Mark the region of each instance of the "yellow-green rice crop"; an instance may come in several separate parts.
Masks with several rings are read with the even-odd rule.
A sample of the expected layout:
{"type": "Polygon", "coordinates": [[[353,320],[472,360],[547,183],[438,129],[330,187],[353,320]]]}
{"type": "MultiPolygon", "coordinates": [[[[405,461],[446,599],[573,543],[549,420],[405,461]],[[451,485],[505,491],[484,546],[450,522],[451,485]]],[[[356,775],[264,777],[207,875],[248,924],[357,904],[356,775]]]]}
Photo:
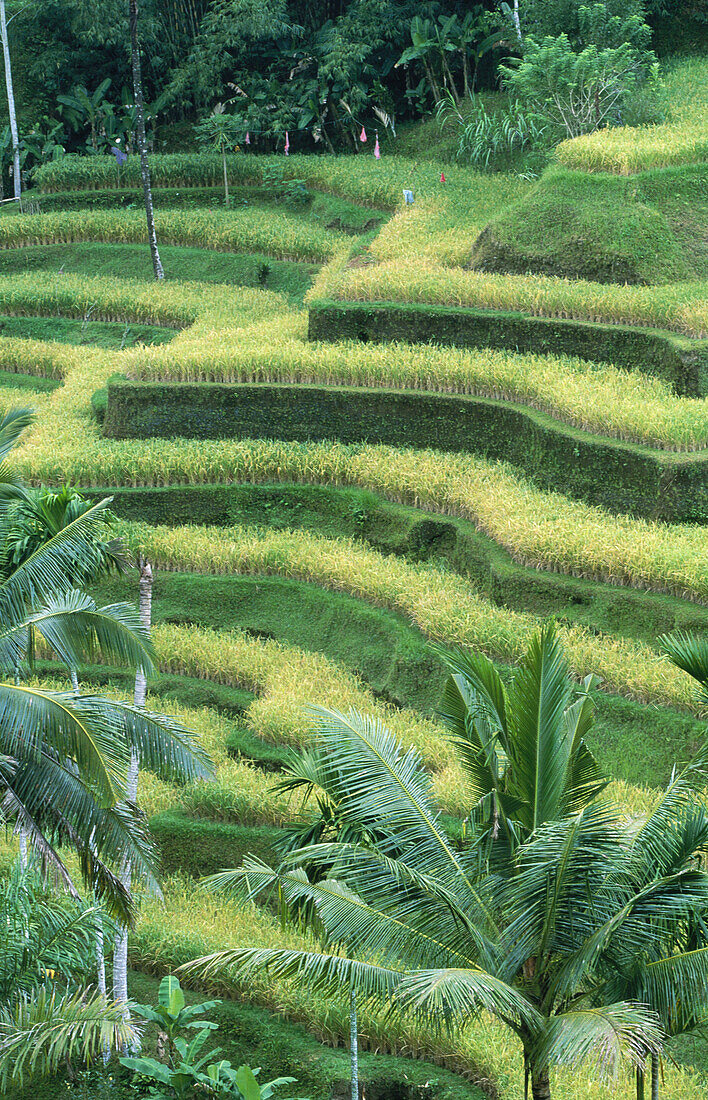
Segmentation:
{"type": "MultiPolygon", "coordinates": [[[[274,915],[253,906],[241,907],[195,890],[192,881],[175,876],[165,882],[165,906],[150,900],[144,904],[130,947],[131,964],[148,972],[161,975],[198,956],[235,946],[273,946],[296,950],[314,947],[307,935],[293,927],[284,927],[274,915]]],[[[362,1048],[435,1061],[494,1091],[499,1100],[518,1100],[523,1080],[522,1051],[503,1026],[483,1016],[461,1030],[441,1031],[418,1021],[363,1009],[360,1016],[360,1039],[362,1048]]],[[[209,989],[221,995],[246,997],[305,1024],[317,1037],[335,1046],[345,1042],[349,1025],[347,998],[328,998],[304,989],[292,980],[275,979],[263,973],[243,986],[226,977],[212,980],[209,989]]],[[[553,1095],[560,1100],[634,1100],[634,1080],[624,1076],[611,1086],[601,1084],[589,1068],[571,1071],[554,1072],[553,1095]]],[[[667,1062],[665,1089],[671,1100],[694,1100],[705,1091],[704,1077],[667,1062]]]]}
{"type": "MultiPolygon", "coordinates": [[[[520,659],[538,622],[533,616],[498,607],[479,595],[470,581],[426,563],[415,565],[394,556],[384,556],[350,539],[327,539],[299,531],[270,531],[236,527],[228,529],[188,526],[172,528],[125,522],[119,528],[133,550],[142,552],[161,569],[222,574],[258,575],[269,574],[292,577],[353,595],[404,614],[417,628],[434,641],[482,650],[495,657],[514,661],[520,659]]],[[[642,643],[608,636],[600,639],[580,626],[562,627],[562,636],[577,678],[598,673],[607,689],[633,698],[690,707],[693,694],[689,678],[642,643]]]]}
{"type": "MultiPolygon", "coordinates": [[[[300,179],[310,188],[338,195],[365,206],[393,209],[403,202],[403,189],[413,189],[417,196],[441,192],[440,174],[444,170],[447,178],[470,190],[485,185],[486,177],[472,169],[426,162],[415,163],[405,157],[387,156],[378,161],[370,155],[312,156],[291,155],[286,162],[281,156],[235,154],[226,158],[230,184],[262,185],[264,172],[275,172],[285,180],[300,179]]],[[[70,157],[41,166],[35,174],[35,182],[41,191],[56,192],[79,189],[123,188],[140,184],[139,166],[134,159],[118,171],[114,157],[70,157]]],[[[221,186],[223,179],[223,164],[221,156],[206,154],[155,154],[149,163],[154,187],[221,186]]]]}
{"type": "Polygon", "coordinates": [[[601,509],[536,489],[506,465],[466,456],[365,445],[291,444],[269,441],[132,440],[111,442],[100,438],[89,408],[89,394],[117,370],[118,354],[93,354],[90,362],[70,374],[63,387],[48,398],[41,420],[16,458],[19,467],[30,479],[56,483],[66,480],[85,485],[161,485],[195,483],[287,481],[357,485],[403,503],[469,518],[521,562],[536,567],[605,581],[661,590],[699,600],[708,600],[707,544],[702,528],[662,524],[611,515],[601,509]]]}
{"type": "MultiPolygon", "coordinates": [[[[708,446],[708,402],[676,397],[661,380],[571,358],[414,345],[314,344],[307,341],[303,314],[290,308],[283,297],[267,291],[214,285],[131,282],[123,279],[31,274],[0,278],[0,313],[27,315],[59,315],[107,320],[129,320],[188,327],[169,345],[131,349],[113,354],[111,373],[122,372],[141,380],[260,382],[395,387],[470,394],[522,402],[585,430],[678,451],[698,450],[708,446]]],[[[61,346],[7,339],[0,342],[0,365],[5,369],[65,377],[69,370],[80,369],[86,355],[61,346]]]]}
{"type": "MultiPolygon", "coordinates": [[[[155,213],[156,228],[161,243],[197,247],[222,251],[249,251],[264,252],[275,257],[316,262],[328,258],[345,239],[341,233],[313,224],[283,210],[266,210],[249,207],[230,211],[208,210],[173,210],[155,213]]],[[[0,248],[14,248],[31,245],[98,241],[112,243],[148,242],[144,215],[136,211],[86,210],[19,216],[0,220],[0,248]]]]}
{"type": "Polygon", "coordinates": [[[517,310],[531,315],[664,328],[702,338],[708,337],[708,285],[705,280],[654,286],[604,284],[540,275],[499,275],[447,267],[422,258],[409,265],[404,259],[350,268],[334,287],[329,287],[330,295],[338,300],[409,302],[511,311],[517,310]]]}

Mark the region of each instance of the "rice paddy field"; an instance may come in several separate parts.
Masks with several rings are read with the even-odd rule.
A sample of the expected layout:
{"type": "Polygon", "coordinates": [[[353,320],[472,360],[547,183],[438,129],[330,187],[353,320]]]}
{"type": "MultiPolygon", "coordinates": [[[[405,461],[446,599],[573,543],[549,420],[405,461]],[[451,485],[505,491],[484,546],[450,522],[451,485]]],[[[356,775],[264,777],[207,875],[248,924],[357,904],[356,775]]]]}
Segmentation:
{"type": "MultiPolygon", "coordinates": [[[[355,442],[307,435],[290,440],[276,417],[260,437],[249,436],[230,404],[219,434],[107,434],[117,379],[132,386],[139,404],[144,386],[212,386],[214,404],[260,387],[327,387],[354,408],[360,394],[466,395],[543,416],[550,444],[539,444],[539,464],[557,462],[552,433],[571,430],[598,449],[592,479],[611,480],[610,458],[685,464],[660,490],[678,497],[700,481],[708,456],[708,284],[701,278],[633,285],[527,274],[498,274],[470,268],[473,244],[490,222],[528,197],[533,181],[396,157],[289,157],[232,157],[228,169],[240,201],[229,211],[217,205],[221,161],[209,156],[155,156],[155,205],[168,278],[157,286],[149,277],[142,215],[117,201],[138,184],[134,160],[119,172],[112,158],[67,158],[40,169],[27,211],[0,215],[0,409],[32,404],[37,416],[13,462],[32,484],[76,484],[93,497],[112,496],[122,538],[155,565],[154,636],[159,662],[151,699],[194,729],[217,765],[214,781],[178,789],[146,776],[139,794],[163,856],[164,903],[146,899],[129,948],[135,989],[146,1000],[156,978],[198,955],[234,944],[300,946],[305,934],[281,925],[268,908],[237,909],[198,890],[194,880],[252,852],[270,859],[281,827],[306,815],[298,801],[272,789],[289,749],[308,743],[311,705],[373,712],[422,755],[446,821],[459,830],[469,809],[464,778],[435,714],[445,672],[429,642],[484,651],[506,673],[521,656],[534,629],[549,616],[556,618],[575,676],[599,675],[592,745],[629,815],[648,808],[676,762],[688,760],[705,740],[705,718],[688,678],[659,654],[657,638],[671,629],[708,629],[708,497],[687,523],[670,523],[621,505],[601,507],[577,493],[549,490],[515,462],[491,458],[479,448],[446,451],[433,431],[426,447],[387,444],[373,432],[355,442]],[[633,366],[538,347],[450,346],[442,339],[310,340],[307,309],[320,303],[411,304],[588,323],[662,335],[696,383],[690,396],[641,356],[633,366]],[[293,207],[265,185],[275,165],[305,188],[307,198],[293,207]],[[402,188],[414,189],[414,205],[402,204],[402,188]],[[176,205],[178,189],[189,189],[189,205],[176,205]]],[[[523,1077],[521,1051],[491,1019],[443,1037],[412,1020],[396,1023],[370,1012],[360,1022],[365,1077],[385,1065],[393,1081],[433,1082],[436,1097],[516,1100],[523,1077]]],[[[303,1064],[326,1067],[298,1082],[317,1100],[329,1098],[348,1029],[348,1001],[315,997],[290,982],[264,977],[246,986],[217,982],[229,1012],[272,1039],[263,1054],[264,1076],[279,1071],[283,1045],[303,1052],[303,1064]]],[[[705,64],[686,60],[666,75],[676,117],[651,132],[610,131],[559,146],[557,161],[569,171],[623,175],[697,165],[706,160],[705,64]]],[[[665,1069],[667,1097],[694,1100],[708,1091],[708,1055],[699,1042],[675,1047],[665,1069]]],[[[553,1093],[564,1100],[631,1099],[635,1082],[622,1079],[611,1088],[584,1074],[558,1072],[553,1093]]],[[[128,689],[125,674],[96,665],[82,679],[120,697],[128,689]]],[[[136,597],[131,574],[103,585],[105,601],[136,597]]],[[[58,667],[40,659],[37,674],[53,684],[58,667]]]]}

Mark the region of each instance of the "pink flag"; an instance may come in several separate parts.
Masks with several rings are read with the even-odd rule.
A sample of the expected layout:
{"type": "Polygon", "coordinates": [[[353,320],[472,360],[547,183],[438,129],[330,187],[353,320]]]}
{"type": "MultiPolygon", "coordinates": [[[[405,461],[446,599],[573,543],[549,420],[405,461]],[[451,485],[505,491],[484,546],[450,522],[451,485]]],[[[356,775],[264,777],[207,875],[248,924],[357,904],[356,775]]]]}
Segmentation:
{"type": "Polygon", "coordinates": [[[362,125],[362,128],[360,136],[360,140],[363,144],[367,141],[367,137],[366,132],[364,127],[362,125]]]}
{"type": "Polygon", "coordinates": [[[380,159],[380,149],[378,136],[378,132],[376,130],[376,137],[374,149],[374,156],[376,159],[380,159]]]}
{"type": "Polygon", "coordinates": [[[250,143],[250,135],[248,131],[245,136],[245,140],[244,144],[249,145],[250,143]]]}
{"type": "Polygon", "coordinates": [[[445,183],[446,182],[446,178],[443,171],[442,173],[441,171],[440,181],[441,183],[445,183]]]}
{"type": "Polygon", "coordinates": [[[285,156],[289,156],[289,150],[290,146],[289,139],[289,134],[286,130],[285,143],[284,152],[285,156]]]}

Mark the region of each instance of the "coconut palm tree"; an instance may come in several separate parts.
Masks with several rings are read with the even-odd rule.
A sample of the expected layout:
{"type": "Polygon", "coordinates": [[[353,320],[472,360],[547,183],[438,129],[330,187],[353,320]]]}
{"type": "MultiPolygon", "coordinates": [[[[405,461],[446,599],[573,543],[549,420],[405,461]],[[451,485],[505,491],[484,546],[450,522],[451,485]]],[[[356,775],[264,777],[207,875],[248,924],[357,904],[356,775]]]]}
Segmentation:
{"type": "Polygon", "coordinates": [[[30,410],[12,410],[0,424],[0,672],[7,679],[0,683],[0,814],[4,821],[24,831],[46,869],[51,869],[70,891],[75,889],[58,847],[66,844],[77,852],[85,880],[116,916],[131,922],[131,901],[115,870],[128,860],[153,883],[155,859],[138,808],[125,799],[127,771],[132,753],[138,750],[145,766],[166,779],[187,779],[209,773],[208,759],[186,730],[170,719],[130,704],[114,702],[96,695],[45,691],[22,682],[17,670],[26,669],[33,647],[28,640],[38,637],[72,671],[99,652],[103,659],[150,670],[153,663],[151,642],[134,609],[122,603],[101,608],[77,586],[95,579],[110,552],[117,561],[118,549],[107,538],[105,518],[108,501],[75,508],[49,537],[46,527],[38,533],[29,525],[30,540],[17,539],[16,510],[26,517],[38,515],[37,498],[13,476],[6,459],[32,418],[30,410]]]}
{"type": "MultiPolygon", "coordinates": [[[[657,1015],[667,1035],[672,1036],[696,1030],[705,1024],[708,1017],[708,924],[708,906],[691,908],[677,920],[660,919],[649,909],[627,926],[620,927],[610,939],[602,955],[598,969],[600,995],[648,1005],[657,1015]]],[[[677,883],[686,872],[691,872],[708,850],[708,813],[704,802],[695,792],[695,778],[706,778],[693,768],[674,777],[651,816],[639,824],[630,840],[631,862],[629,872],[640,890],[645,883],[674,877],[677,883]]],[[[651,1054],[651,1074],[652,1100],[660,1100],[660,1069],[658,1052],[651,1054]]],[[[644,1100],[646,1071],[643,1063],[636,1067],[636,1100],[644,1100]]]]}
{"type": "Polygon", "coordinates": [[[276,975],[294,975],[313,988],[335,991],[355,986],[360,1003],[419,1013],[432,1023],[462,1023],[486,1009],[512,1029],[522,1043],[535,1100],[550,1097],[549,1066],[593,1058],[609,1071],[627,1054],[633,1060],[659,1047],[661,1031],[651,1014],[624,1002],[597,1004],[587,980],[596,938],[601,940],[611,920],[632,904],[621,891],[621,876],[607,882],[608,861],[618,862],[628,847],[619,814],[601,805],[591,805],[566,821],[544,825],[517,847],[513,864],[490,872],[482,855],[483,841],[471,831],[461,851],[446,833],[432,799],[430,779],[414,751],[404,751],[377,721],[358,715],[321,712],[318,738],[330,761],[339,769],[346,792],[342,808],[348,819],[373,832],[383,826],[393,842],[374,849],[355,843],[334,842],[310,846],[291,856],[291,866],[273,870],[250,858],[239,869],[212,876],[211,888],[253,897],[271,888],[281,892],[290,906],[312,901],[331,943],[346,944],[346,954],[250,948],[223,951],[189,964],[204,977],[229,970],[244,978],[266,967],[276,975]],[[319,859],[331,868],[328,878],[312,882],[298,864],[314,865],[319,859]],[[588,912],[588,896],[597,897],[597,906],[588,912]]]}

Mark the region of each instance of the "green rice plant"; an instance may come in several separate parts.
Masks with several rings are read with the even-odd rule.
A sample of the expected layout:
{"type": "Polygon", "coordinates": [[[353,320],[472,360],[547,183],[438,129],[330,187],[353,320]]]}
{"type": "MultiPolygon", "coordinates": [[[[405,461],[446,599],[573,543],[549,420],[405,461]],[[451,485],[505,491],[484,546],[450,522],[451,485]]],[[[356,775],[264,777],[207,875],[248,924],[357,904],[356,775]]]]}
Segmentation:
{"type": "MultiPolygon", "coordinates": [[[[163,244],[183,245],[229,252],[254,251],[280,258],[317,262],[328,258],[344,240],[344,234],[305,221],[281,209],[240,208],[232,211],[212,210],[183,210],[155,211],[155,223],[159,239],[163,244]]],[[[0,248],[16,248],[35,245],[97,241],[112,243],[147,243],[147,232],[144,217],[137,211],[89,210],[19,216],[0,220],[0,248]]]]}
{"type": "MultiPolygon", "coordinates": [[[[367,155],[315,156],[291,155],[286,161],[280,156],[235,154],[226,158],[229,185],[260,185],[274,172],[281,181],[300,180],[309,188],[344,197],[368,207],[394,209],[403,202],[402,190],[414,186],[418,195],[439,191],[441,170],[447,175],[452,172],[469,187],[474,187],[481,175],[473,170],[428,162],[413,163],[409,159],[393,155],[377,160],[367,155]]],[[[43,192],[134,187],[140,185],[139,165],[136,158],[130,158],[119,173],[114,156],[89,157],[68,156],[59,161],[42,165],[35,173],[34,184],[43,192]]],[[[223,187],[223,160],[216,154],[185,154],[154,154],[150,160],[151,175],[154,187],[223,187]]]]}
{"type": "MultiPolygon", "coordinates": [[[[680,452],[699,450],[708,446],[708,402],[676,397],[661,380],[575,359],[498,351],[400,345],[330,344],[316,345],[306,340],[303,315],[289,308],[283,296],[255,289],[168,283],[158,285],[111,278],[56,275],[49,278],[34,273],[0,278],[0,312],[22,316],[57,315],[82,318],[90,311],[93,319],[131,321],[187,327],[173,343],[159,347],[129,349],[111,359],[112,373],[121,372],[142,380],[261,382],[393,387],[462,393],[525,403],[582,429],[680,452]]],[[[6,369],[62,377],[81,366],[83,355],[5,337],[0,345],[1,360],[6,369]]]]}

